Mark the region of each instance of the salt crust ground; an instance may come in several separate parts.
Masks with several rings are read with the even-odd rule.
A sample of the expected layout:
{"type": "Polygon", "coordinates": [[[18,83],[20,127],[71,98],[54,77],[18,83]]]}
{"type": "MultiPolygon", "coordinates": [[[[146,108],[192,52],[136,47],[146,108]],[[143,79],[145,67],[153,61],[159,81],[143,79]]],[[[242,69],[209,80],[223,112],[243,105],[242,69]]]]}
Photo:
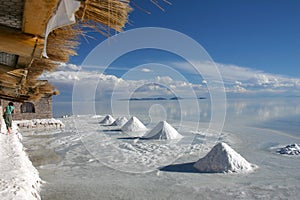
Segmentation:
{"type": "Polygon", "coordinates": [[[8,135],[4,122],[3,117],[1,122],[0,147],[0,200],[11,200],[15,199],[20,200],[32,200],[41,199],[39,192],[42,181],[37,170],[33,165],[26,153],[21,142],[22,138],[21,134],[18,132],[18,128],[17,124],[24,124],[31,125],[35,123],[46,124],[59,124],[62,126],[64,125],[60,122],[53,119],[36,120],[16,121],[13,122],[13,129],[12,134],[8,135]]]}

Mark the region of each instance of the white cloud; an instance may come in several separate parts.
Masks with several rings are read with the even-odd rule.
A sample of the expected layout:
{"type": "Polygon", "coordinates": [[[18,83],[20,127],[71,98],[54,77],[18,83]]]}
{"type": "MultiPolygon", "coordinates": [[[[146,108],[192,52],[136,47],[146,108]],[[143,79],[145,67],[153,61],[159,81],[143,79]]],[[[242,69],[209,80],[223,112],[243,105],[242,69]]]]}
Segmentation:
{"type": "MultiPolygon", "coordinates": [[[[273,74],[262,72],[264,71],[234,65],[215,63],[208,63],[210,62],[203,63],[199,62],[195,62],[200,70],[201,72],[201,76],[206,79],[201,82],[204,84],[213,84],[215,81],[218,74],[215,74],[213,68],[217,66],[223,80],[227,92],[242,93],[263,93],[264,91],[267,93],[293,93],[300,89],[300,79],[287,77],[280,75],[273,74]]],[[[198,74],[198,71],[193,68],[190,64],[182,62],[184,63],[173,63],[174,66],[183,71],[194,74],[198,74]]]]}
{"type": "Polygon", "coordinates": [[[170,77],[168,76],[160,77],[162,76],[158,76],[155,78],[155,82],[157,82],[163,84],[170,84],[175,81],[170,77]]]}
{"type": "Polygon", "coordinates": [[[149,73],[153,71],[147,68],[142,68],[140,71],[147,73],[149,73]]]}
{"type": "Polygon", "coordinates": [[[59,71],[77,71],[81,70],[81,66],[79,66],[72,64],[60,63],[60,66],[58,68],[59,71]]]}
{"type": "Polygon", "coordinates": [[[87,100],[91,100],[91,98],[104,99],[113,97],[118,99],[129,98],[132,96],[139,97],[153,97],[151,96],[173,97],[174,95],[182,97],[191,97],[195,96],[194,90],[198,94],[203,94],[207,92],[207,88],[180,80],[174,80],[170,77],[166,76],[158,76],[151,80],[125,80],[112,75],[106,75],[95,71],[77,70],[81,68],[73,65],[62,64],[57,71],[49,73],[44,73],[41,77],[41,79],[47,79],[60,90],[61,96],[68,95],[73,91],[73,85],[76,84],[76,88],[80,88],[80,98],[87,100]],[[94,97],[90,97],[89,92],[90,88],[96,88],[94,97]]]}
{"type": "MultiPolygon", "coordinates": [[[[207,68],[213,67],[214,64],[207,63],[203,64],[201,68],[203,72],[207,72],[206,79],[202,80],[201,84],[193,84],[185,80],[175,80],[171,77],[167,76],[158,76],[151,80],[125,80],[112,75],[107,75],[94,71],[83,70],[80,66],[62,63],[57,71],[43,74],[41,79],[46,79],[53,83],[61,92],[62,96],[67,95],[71,95],[74,83],[80,83],[82,86],[82,98],[93,98],[100,99],[111,98],[112,95],[116,98],[130,98],[132,94],[136,97],[167,96],[175,95],[181,97],[186,97],[205,96],[207,93],[207,86],[205,85],[211,84],[213,89],[218,90],[218,86],[214,86],[213,84],[215,80],[211,70],[204,70],[207,68]],[[90,97],[84,95],[87,89],[96,87],[96,97],[90,97]]],[[[295,94],[299,95],[300,83],[300,79],[286,77],[278,75],[270,74],[257,70],[231,65],[217,64],[218,67],[221,74],[228,94],[248,94],[253,95],[280,94],[284,93],[289,94],[295,94]]],[[[189,70],[185,65],[185,63],[175,63],[180,69],[189,70]]],[[[194,72],[192,69],[188,72],[194,72]]]]}
{"type": "Polygon", "coordinates": [[[248,92],[247,89],[246,89],[243,87],[239,85],[234,85],[234,86],[230,88],[226,88],[226,92],[239,93],[244,93],[248,92]]]}

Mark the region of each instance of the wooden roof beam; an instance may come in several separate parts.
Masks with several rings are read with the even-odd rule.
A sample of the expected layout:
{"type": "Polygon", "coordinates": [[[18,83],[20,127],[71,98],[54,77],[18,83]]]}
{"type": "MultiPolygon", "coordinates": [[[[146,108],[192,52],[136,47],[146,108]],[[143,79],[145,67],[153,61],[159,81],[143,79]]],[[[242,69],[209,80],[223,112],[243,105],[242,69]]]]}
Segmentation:
{"type": "Polygon", "coordinates": [[[0,99],[4,99],[5,100],[19,102],[23,102],[29,99],[29,96],[19,96],[19,97],[12,95],[0,93],[0,99]]]}
{"type": "Polygon", "coordinates": [[[2,86],[0,89],[0,94],[3,95],[14,97],[17,97],[18,95],[16,89],[12,88],[4,87],[2,86]]]}
{"type": "Polygon", "coordinates": [[[23,33],[19,30],[2,26],[0,26],[0,51],[25,57],[31,57],[34,51],[34,53],[33,58],[40,58],[41,56],[42,51],[44,42],[44,39],[35,36],[30,34],[23,33]]]}
{"type": "Polygon", "coordinates": [[[24,74],[24,70],[26,69],[22,68],[17,68],[1,64],[0,65],[0,75],[6,73],[10,75],[17,76],[19,77],[23,75],[24,74]]]}
{"type": "Polygon", "coordinates": [[[0,82],[0,88],[7,88],[16,90],[18,86],[17,85],[4,82],[0,82]]]}
{"type": "Polygon", "coordinates": [[[50,18],[59,1],[60,0],[25,0],[23,19],[22,31],[26,33],[32,34],[34,35],[43,37],[45,32],[48,21],[50,18]]]}
{"type": "Polygon", "coordinates": [[[2,73],[6,73],[12,71],[16,69],[17,68],[9,66],[1,64],[0,65],[0,75],[2,73]]]}
{"type": "Polygon", "coordinates": [[[22,78],[23,77],[12,76],[9,74],[3,73],[5,74],[0,74],[0,78],[1,82],[5,82],[18,85],[18,84],[22,78]]]}
{"type": "Polygon", "coordinates": [[[18,102],[24,102],[26,100],[28,99],[21,100],[23,99],[18,99],[18,98],[5,95],[1,94],[0,95],[0,99],[1,99],[9,101],[18,102]]]}

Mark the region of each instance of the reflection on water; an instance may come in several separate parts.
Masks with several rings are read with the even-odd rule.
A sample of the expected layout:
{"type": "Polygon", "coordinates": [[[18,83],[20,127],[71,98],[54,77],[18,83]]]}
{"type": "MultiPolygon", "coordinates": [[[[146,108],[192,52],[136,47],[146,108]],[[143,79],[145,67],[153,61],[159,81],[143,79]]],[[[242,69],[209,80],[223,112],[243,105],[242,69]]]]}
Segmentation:
{"type": "Polygon", "coordinates": [[[229,99],[227,106],[227,124],[241,124],[247,126],[252,126],[271,129],[276,130],[295,135],[295,134],[299,135],[300,119],[300,98],[294,97],[290,97],[288,98],[268,98],[246,99],[229,99]]]}
{"type": "Polygon", "coordinates": [[[268,98],[246,99],[230,99],[228,102],[227,110],[230,117],[237,117],[241,116],[246,117],[247,115],[250,117],[255,117],[254,120],[264,121],[279,117],[283,117],[287,116],[300,114],[300,109],[299,98],[294,98],[268,98]]]}
{"type": "MultiPolygon", "coordinates": [[[[104,115],[107,114],[112,114],[116,116],[133,116],[133,115],[141,119],[146,124],[155,123],[161,120],[166,120],[171,123],[176,121],[209,122],[211,118],[211,105],[209,99],[194,100],[190,99],[185,99],[183,100],[178,100],[170,101],[166,100],[160,101],[159,100],[155,101],[101,101],[95,103],[96,114],[104,115]]],[[[295,97],[281,98],[277,97],[271,98],[264,98],[237,98],[227,99],[227,103],[226,124],[240,124],[250,126],[267,123],[271,123],[272,120],[276,120],[276,123],[284,121],[284,118],[289,118],[287,121],[291,122],[291,119],[297,125],[299,124],[300,106],[300,97],[295,97]]],[[[67,114],[72,113],[70,109],[70,105],[66,106],[66,103],[54,103],[54,112],[59,110],[67,114]]],[[[82,114],[91,114],[89,113],[84,113],[85,109],[82,107],[82,114]]],[[[59,117],[61,113],[56,112],[55,115],[59,117]]],[[[76,106],[75,102],[72,106],[76,106]]]]}
{"type": "Polygon", "coordinates": [[[146,124],[155,123],[163,119],[172,122],[179,121],[208,122],[211,117],[211,108],[209,99],[186,99],[182,100],[159,100],[137,101],[128,101],[124,100],[114,101],[99,101],[95,103],[95,110],[88,113],[85,107],[79,107],[83,104],[74,102],[67,106],[65,102],[61,103],[57,102],[53,104],[55,117],[60,117],[66,114],[72,113],[71,107],[76,107],[76,113],[72,114],[96,114],[101,115],[112,114],[115,116],[135,116],[142,120],[146,124]]]}

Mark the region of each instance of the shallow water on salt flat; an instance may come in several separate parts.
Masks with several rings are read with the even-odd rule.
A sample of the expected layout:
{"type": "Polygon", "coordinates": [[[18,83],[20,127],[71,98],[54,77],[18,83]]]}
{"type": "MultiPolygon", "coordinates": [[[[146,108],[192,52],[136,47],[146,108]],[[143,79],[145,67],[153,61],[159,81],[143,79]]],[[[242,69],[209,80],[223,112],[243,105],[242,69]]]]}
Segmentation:
{"type": "MultiPolygon", "coordinates": [[[[188,119],[195,119],[199,114],[190,110],[189,115],[181,130],[185,137],[182,141],[170,142],[141,140],[135,139],[110,126],[99,126],[98,122],[103,118],[93,118],[89,116],[73,116],[69,118],[62,119],[66,126],[64,130],[28,132],[23,132],[25,145],[40,173],[41,178],[47,182],[43,187],[41,195],[43,199],[169,199],[290,199],[297,199],[300,194],[300,174],[299,170],[300,157],[294,157],[278,155],[272,147],[293,143],[300,143],[300,136],[297,132],[300,128],[300,109],[299,98],[273,99],[260,98],[262,99],[229,99],[227,106],[227,115],[224,130],[221,135],[206,131],[210,116],[208,104],[202,103],[202,108],[199,129],[195,121],[188,119]],[[248,174],[210,174],[198,173],[191,165],[205,154],[214,143],[221,140],[228,143],[250,162],[260,166],[255,172],[248,174]]],[[[175,128],[179,128],[178,116],[172,107],[173,102],[140,102],[136,103],[131,112],[138,117],[145,123],[150,123],[147,127],[153,127],[156,116],[162,116],[157,109],[152,110],[152,117],[143,109],[151,107],[150,103],[168,106],[166,112],[167,118],[175,128]]],[[[102,109],[102,114],[109,113],[102,109]]]]}

